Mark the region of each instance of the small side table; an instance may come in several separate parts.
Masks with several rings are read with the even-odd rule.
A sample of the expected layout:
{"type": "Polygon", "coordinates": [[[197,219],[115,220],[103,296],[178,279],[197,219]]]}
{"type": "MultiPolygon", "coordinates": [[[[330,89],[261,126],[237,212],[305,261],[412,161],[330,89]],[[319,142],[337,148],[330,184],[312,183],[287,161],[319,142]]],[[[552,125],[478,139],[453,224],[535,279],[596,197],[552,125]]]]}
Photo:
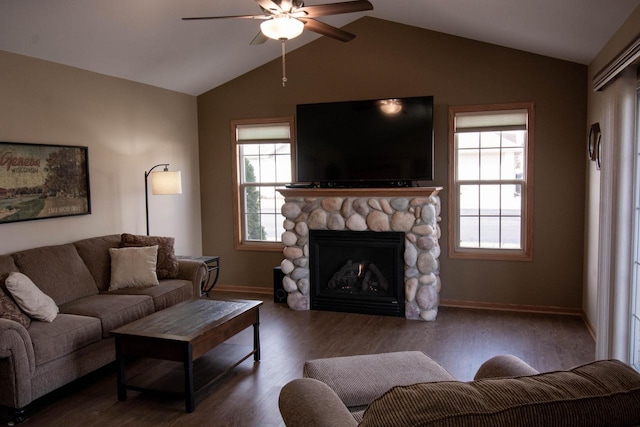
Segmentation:
{"type": "Polygon", "coordinates": [[[219,276],[220,268],[220,256],[177,256],[178,259],[194,260],[203,262],[206,266],[207,270],[207,274],[201,284],[201,294],[208,297],[210,292],[213,288],[217,282],[219,276]],[[215,271],[215,275],[211,273],[215,271]]]}

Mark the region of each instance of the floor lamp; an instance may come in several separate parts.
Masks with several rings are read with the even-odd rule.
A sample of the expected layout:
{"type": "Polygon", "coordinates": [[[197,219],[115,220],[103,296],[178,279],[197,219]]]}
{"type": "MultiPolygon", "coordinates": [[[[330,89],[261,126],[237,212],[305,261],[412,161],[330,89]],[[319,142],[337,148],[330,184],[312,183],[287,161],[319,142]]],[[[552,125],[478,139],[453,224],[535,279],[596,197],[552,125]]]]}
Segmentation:
{"type": "Polygon", "coordinates": [[[157,164],[151,168],[148,172],[145,172],[145,196],[146,218],[146,234],[149,235],[149,214],[148,191],[148,179],[151,175],[151,180],[152,194],[157,195],[173,195],[182,193],[181,180],[181,171],[169,171],[168,168],[169,164],[157,164]],[[153,170],[161,166],[165,168],[161,171],[152,172],[153,170]]]}

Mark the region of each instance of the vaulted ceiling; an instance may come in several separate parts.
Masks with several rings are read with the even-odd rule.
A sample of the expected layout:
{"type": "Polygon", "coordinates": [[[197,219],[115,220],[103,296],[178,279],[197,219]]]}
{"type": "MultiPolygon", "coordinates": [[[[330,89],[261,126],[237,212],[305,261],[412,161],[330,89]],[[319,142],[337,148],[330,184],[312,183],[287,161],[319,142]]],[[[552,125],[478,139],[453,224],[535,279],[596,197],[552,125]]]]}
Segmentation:
{"type": "MultiPolygon", "coordinates": [[[[254,0],[59,0],[53,1],[31,0],[0,0],[0,49],[193,95],[200,94],[279,57],[281,47],[279,42],[271,40],[262,45],[248,45],[259,30],[259,20],[182,21],[181,17],[198,16],[260,14],[260,8],[254,0]]],[[[640,0],[371,0],[373,11],[320,18],[323,22],[340,27],[365,15],[584,64],[588,64],[625,20],[640,4],[640,0]]],[[[319,35],[306,31],[301,36],[287,43],[287,49],[292,50],[316,39],[319,35]]],[[[340,2],[335,0],[307,0],[306,5],[340,2]]]]}

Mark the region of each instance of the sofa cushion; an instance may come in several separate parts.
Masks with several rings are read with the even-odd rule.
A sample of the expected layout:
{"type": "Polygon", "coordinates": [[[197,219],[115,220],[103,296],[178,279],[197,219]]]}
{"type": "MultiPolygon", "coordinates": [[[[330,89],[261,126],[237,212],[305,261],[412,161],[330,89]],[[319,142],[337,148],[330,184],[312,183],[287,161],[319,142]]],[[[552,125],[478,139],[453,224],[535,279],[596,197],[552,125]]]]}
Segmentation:
{"type": "Polygon", "coordinates": [[[135,235],[123,233],[121,237],[123,247],[134,247],[158,245],[157,266],[157,273],[158,279],[174,279],[178,277],[179,271],[179,267],[174,248],[175,239],[171,237],[145,236],[135,235]]]}
{"type": "Polygon", "coordinates": [[[119,234],[114,235],[110,235],[85,239],[73,243],[82,259],[93,277],[97,286],[100,291],[105,291],[109,288],[111,273],[111,260],[109,252],[109,248],[117,248],[121,246],[121,238],[119,234]]]}
{"type": "Polygon", "coordinates": [[[2,318],[14,321],[20,324],[26,328],[28,328],[32,320],[23,312],[20,309],[12,298],[3,291],[0,285],[0,318],[2,318]]]}
{"type": "Polygon", "coordinates": [[[37,286],[41,290],[55,301],[59,306],[69,301],[86,296],[98,294],[98,290],[91,274],[73,244],[41,247],[18,252],[13,254],[14,260],[20,271],[30,278],[37,286]]]}
{"type": "Polygon", "coordinates": [[[361,426],[471,426],[517,425],[522,426],[552,426],[565,425],[586,426],[635,425],[640,424],[640,373],[618,361],[611,360],[594,362],[568,371],[561,371],[522,377],[480,380],[468,383],[454,382],[426,383],[395,387],[373,402],[365,412],[361,426]],[[565,419],[569,423],[560,423],[565,419]]]}
{"type": "Polygon", "coordinates": [[[101,294],[86,297],[71,301],[60,306],[60,312],[63,313],[94,317],[101,320],[102,334],[105,338],[110,336],[110,331],[138,319],[146,316],[154,312],[153,299],[146,295],[125,295],[101,294]]]}
{"type": "Polygon", "coordinates": [[[34,347],[35,363],[38,366],[50,361],[71,353],[79,349],[102,339],[102,332],[100,320],[96,318],[66,314],[59,314],[53,322],[49,323],[37,321],[33,321],[29,329],[29,333],[34,347]]]}
{"type": "Polygon", "coordinates": [[[156,273],[156,266],[158,245],[146,247],[112,248],[108,249],[111,257],[111,278],[110,285],[108,290],[111,291],[123,288],[136,287],[158,286],[158,279],[156,273]]]}
{"type": "Polygon", "coordinates": [[[14,260],[12,255],[0,255],[0,287],[3,287],[5,279],[8,277],[9,273],[16,271],[19,271],[18,267],[15,265],[14,260]]]}
{"type": "Polygon", "coordinates": [[[359,407],[367,405],[394,386],[413,384],[417,382],[454,380],[455,378],[436,362],[420,351],[405,351],[377,354],[372,354],[311,360],[306,362],[303,369],[303,375],[323,382],[333,389],[347,407],[357,411],[359,407]]]}
{"type": "Polygon", "coordinates": [[[153,298],[154,310],[158,311],[187,300],[193,298],[193,286],[192,282],[185,280],[175,279],[173,280],[161,280],[158,286],[153,286],[142,288],[126,288],[110,291],[109,294],[147,295],[153,298]]]}
{"type": "Polygon", "coordinates": [[[19,272],[11,272],[5,282],[5,285],[19,306],[23,310],[31,317],[35,319],[47,322],[52,322],[58,314],[58,308],[55,302],[49,296],[44,293],[33,283],[29,277],[19,272]]]}

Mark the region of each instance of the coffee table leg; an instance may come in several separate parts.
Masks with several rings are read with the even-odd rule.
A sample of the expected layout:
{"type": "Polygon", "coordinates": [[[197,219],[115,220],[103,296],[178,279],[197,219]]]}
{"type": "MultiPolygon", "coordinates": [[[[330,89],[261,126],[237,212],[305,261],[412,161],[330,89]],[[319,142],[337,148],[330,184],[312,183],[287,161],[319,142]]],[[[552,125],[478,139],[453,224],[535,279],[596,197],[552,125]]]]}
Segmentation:
{"type": "Polygon", "coordinates": [[[126,387],[125,364],[124,357],[122,353],[120,340],[117,336],[115,339],[116,357],[117,363],[117,390],[118,400],[125,401],[127,396],[126,387]]]}
{"type": "Polygon", "coordinates": [[[260,348],[259,327],[259,309],[256,309],[256,321],[253,325],[254,331],[254,361],[256,362],[260,361],[260,348]]]}
{"type": "Polygon", "coordinates": [[[185,355],[184,365],[185,375],[185,408],[186,412],[190,413],[195,410],[195,398],[193,374],[192,348],[190,343],[186,348],[185,355]]]}

